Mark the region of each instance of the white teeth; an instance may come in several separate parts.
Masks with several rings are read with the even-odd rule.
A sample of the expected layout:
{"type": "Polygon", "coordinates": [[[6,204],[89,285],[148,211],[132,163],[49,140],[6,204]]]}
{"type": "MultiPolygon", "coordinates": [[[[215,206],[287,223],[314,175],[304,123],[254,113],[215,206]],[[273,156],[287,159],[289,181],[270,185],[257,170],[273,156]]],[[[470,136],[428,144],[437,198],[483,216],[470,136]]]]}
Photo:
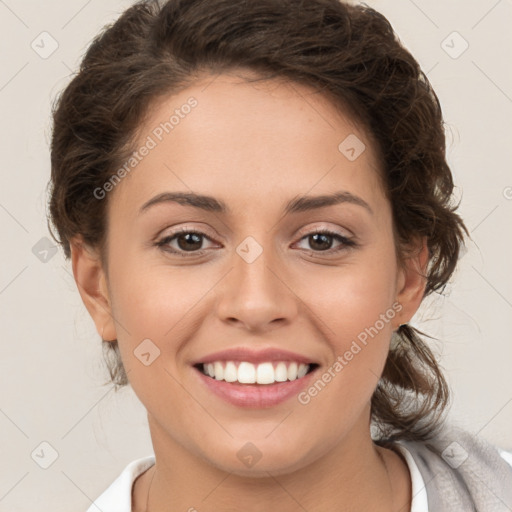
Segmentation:
{"type": "Polygon", "coordinates": [[[257,366],[256,375],[256,382],[259,384],[270,384],[275,382],[274,375],[274,369],[272,363],[268,362],[269,363],[262,363],[257,366]]]}
{"type": "Polygon", "coordinates": [[[254,365],[250,363],[246,362],[241,362],[239,365],[237,374],[238,378],[237,380],[241,383],[255,383],[256,379],[256,369],[254,365]]]}
{"type": "Polygon", "coordinates": [[[290,381],[297,379],[297,373],[298,367],[297,363],[293,362],[288,366],[287,372],[287,376],[288,380],[292,380],[290,381]]]}
{"type": "Polygon", "coordinates": [[[222,364],[219,362],[215,362],[214,365],[214,373],[215,379],[219,380],[223,380],[224,378],[224,372],[222,364]]]}
{"type": "Polygon", "coordinates": [[[297,377],[297,378],[301,378],[305,376],[308,370],[308,365],[302,364],[300,364],[298,368],[297,377]]]}
{"type": "Polygon", "coordinates": [[[285,382],[287,379],[287,368],[285,363],[283,362],[279,362],[276,367],[274,375],[275,381],[280,382],[285,382]]]}
{"type": "Polygon", "coordinates": [[[237,369],[234,363],[230,361],[226,364],[226,366],[224,370],[224,380],[227,382],[232,382],[237,381],[238,378],[237,369]]]}
{"type": "Polygon", "coordinates": [[[292,381],[305,376],[310,369],[310,365],[293,362],[279,362],[275,365],[271,362],[265,362],[257,365],[247,362],[241,362],[237,365],[232,360],[225,363],[219,361],[212,363],[203,364],[203,373],[217,380],[223,380],[227,382],[237,382],[245,384],[271,384],[278,382],[292,381]]]}

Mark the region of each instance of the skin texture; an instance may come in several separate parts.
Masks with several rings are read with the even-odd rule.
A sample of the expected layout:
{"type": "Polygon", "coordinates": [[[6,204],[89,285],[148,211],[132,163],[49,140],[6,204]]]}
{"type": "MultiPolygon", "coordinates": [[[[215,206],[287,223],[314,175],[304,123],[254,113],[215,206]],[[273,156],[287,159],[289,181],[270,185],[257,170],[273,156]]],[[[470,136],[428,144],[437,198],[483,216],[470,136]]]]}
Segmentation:
{"type": "Polygon", "coordinates": [[[117,339],[131,386],[146,408],[157,463],[134,483],[133,510],[145,510],[149,481],[153,478],[149,503],[150,512],[196,509],[201,512],[246,511],[410,510],[410,475],[403,459],[394,452],[377,447],[370,438],[370,400],[384,366],[393,330],[411,319],[422,299],[426,280],[420,275],[428,260],[425,239],[402,268],[397,265],[391,210],[379,180],[377,156],[367,135],[322,96],[306,86],[278,81],[248,83],[234,73],[205,78],[175,96],[167,96],[155,104],[140,132],[138,148],[156,127],[193,96],[199,104],[102,200],[108,200],[108,270],[101,267],[97,252],[76,238],[72,245],[73,272],[82,298],[103,339],[117,339]],[[206,355],[229,347],[284,348],[304,355],[320,363],[320,375],[349,349],[358,334],[374,324],[397,300],[402,308],[307,406],[294,397],[274,407],[248,410],[231,405],[209,392],[190,365],[206,355]],[[142,204],[163,191],[193,192],[213,196],[229,205],[230,214],[208,212],[175,203],[158,204],[139,214],[142,204]],[[367,201],[374,214],[357,204],[344,203],[285,216],[281,213],[289,200],[300,196],[330,194],[343,189],[367,201]],[[200,256],[185,251],[177,238],[167,244],[187,257],[169,253],[154,245],[180,227],[203,232],[200,256]],[[160,349],[160,356],[147,367],[133,354],[134,350],[147,337],[160,349]],[[367,146],[357,159],[350,162],[337,146],[352,133],[367,146]],[[264,251],[251,264],[241,258],[235,249],[250,235],[264,251]],[[333,238],[315,243],[309,235],[328,228],[357,242],[334,253],[341,243],[333,238]],[[236,455],[249,440],[261,451],[262,458],[249,469],[236,455]]]}

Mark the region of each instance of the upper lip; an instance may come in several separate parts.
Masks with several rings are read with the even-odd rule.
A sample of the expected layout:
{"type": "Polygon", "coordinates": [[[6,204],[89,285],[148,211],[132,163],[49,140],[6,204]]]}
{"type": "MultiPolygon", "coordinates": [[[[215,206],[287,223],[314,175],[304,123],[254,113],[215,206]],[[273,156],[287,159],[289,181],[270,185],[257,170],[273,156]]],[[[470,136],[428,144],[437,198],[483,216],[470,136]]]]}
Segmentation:
{"type": "Polygon", "coordinates": [[[313,360],[306,356],[279,348],[269,348],[257,350],[251,349],[244,347],[236,347],[227,349],[209,354],[194,362],[193,365],[204,363],[212,363],[216,361],[244,361],[256,364],[265,362],[282,361],[293,361],[306,364],[318,364],[313,360]]]}

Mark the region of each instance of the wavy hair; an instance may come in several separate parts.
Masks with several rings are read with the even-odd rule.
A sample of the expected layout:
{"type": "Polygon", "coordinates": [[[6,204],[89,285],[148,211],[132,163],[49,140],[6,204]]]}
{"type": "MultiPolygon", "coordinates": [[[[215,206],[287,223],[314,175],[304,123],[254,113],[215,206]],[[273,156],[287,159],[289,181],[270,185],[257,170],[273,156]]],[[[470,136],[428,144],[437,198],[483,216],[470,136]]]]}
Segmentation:
{"type": "MultiPolygon", "coordinates": [[[[371,137],[381,161],[380,177],[391,205],[397,255],[401,263],[414,239],[426,237],[429,252],[425,296],[443,289],[455,269],[467,229],[452,203],[453,180],[445,155],[445,136],[440,102],[415,58],[405,49],[386,18],[366,5],[353,5],[336,0],[268,0],[248,1],[218,0],[146,0],[135,3],[96,36],[88,48],[78,71],[53,104],[53,127],[51,145],[51,186],[48,227],[54,239],[63,247],[66,258],[70,257],[70,239],[79,233],[85,242],[99,249],[106,268],[106,200],[98,201],[92,192],[106,182],[134,150],[136,134],[154,100],[183,90],[205,73],[216,74],[237,69],[251,69],[259,78],[282,78],[313,87],[330,99],[334,107],[348,112],[354,121],[361,123],[371,137]],[[53,233],[50,220],[58,233],[53,233]]],[[[425,440],[435,434],[449,401],[449,389],[438,363],[420,331],[406,323],[393,333],[394,337],[382,375],[371,400],[371,419],[379,431],[375,441],[384,444],[398,439],[425,440]]],[[[116,341],[103,341],[104,355],[112,382],[119,387],[128,383],[116,341]]]]}

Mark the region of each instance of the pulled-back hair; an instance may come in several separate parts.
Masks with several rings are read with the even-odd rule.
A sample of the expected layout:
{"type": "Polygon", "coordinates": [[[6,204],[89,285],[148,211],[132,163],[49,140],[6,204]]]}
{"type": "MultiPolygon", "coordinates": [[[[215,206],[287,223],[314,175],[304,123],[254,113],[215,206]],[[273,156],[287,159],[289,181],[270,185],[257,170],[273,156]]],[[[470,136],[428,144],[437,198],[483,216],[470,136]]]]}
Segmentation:
{"type": "MultiPolygon", "coordinates": [[[[364,127],[380,160],[379,174],[392,209],[394,234],[399,262],[403,262],[412,241],[426,236],[429,254],[424,297],[435,291],[441,292],[454,271],[466,228],[452,203],[453,180],[445,155],[445,138],[441,107],[436,95],[416,60],[402,45],[386,18],[366,5],[348,5],[337,0],[269,0],[247,1],[219,0],[170,0],[164,3],[150,0],[135,3],[93,40],[84,57],[79,70],[54,104],[51,149],[51,190],[48,215],[59,236],[49,231],[70,258],[70,238],[80,234],[84,241],[99,250],[106,268],[106,199],[98,200],[93,191],[107,182],[134,150],[137,133],[154,101],[187,88],[201,76],[243,69],[254,71],[257,77],[285,79],[312,87],[331,100],[333,108],[339,108],[364,127]]],[[[395,331],[388,357],[371,402],[371,419],[377,430],[376,441],[383,444],[399,439],[427,440],[439,429],[450,397],[447,383],[422,332],[406,323],[395,331]]],[[[116,387],[128,384],[117,341],[102,341],[110,376],[116,387]]]]}

